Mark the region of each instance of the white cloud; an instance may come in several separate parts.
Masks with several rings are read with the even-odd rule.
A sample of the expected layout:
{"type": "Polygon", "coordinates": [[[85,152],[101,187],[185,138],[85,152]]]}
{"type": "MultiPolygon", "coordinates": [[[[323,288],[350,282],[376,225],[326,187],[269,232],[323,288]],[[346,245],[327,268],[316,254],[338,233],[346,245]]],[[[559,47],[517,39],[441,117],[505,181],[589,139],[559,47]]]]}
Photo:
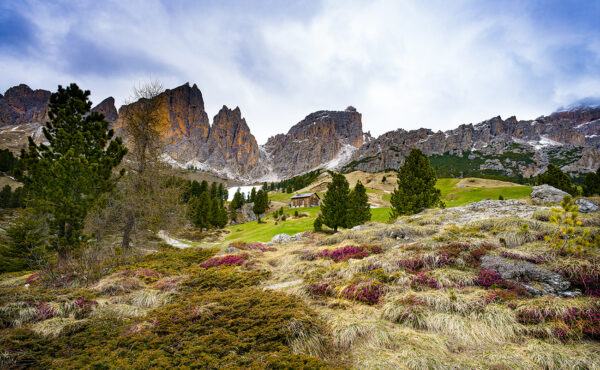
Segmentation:
{"type": "Polygon", "coordinates": [[[562,71],[554,51],[566,45],[578,45],[585,38],[589,52],[597,58],[592,71],[599,70],[600,37],[540,26],[521,8],[486,8],[479,2],[419,2],[377,0],[365,2],[326,1],[306,14],[296,17],[232,6],[228,8],[192,4],[170,9],[157,2],[127,2],[82,5],[65,12],[63,7],[41,4],[31,7],[29,16],[40,28],[44,44],[35,59],[23,61],[0,55],[6,87],[23,82],[35,88],[51,89],[74,80],[92,91],[96,102],[111,94],[122,103],[134,83],[152,78],[161,80],[166,87],[174,87],[187,81],[198,84],[203,94],[209,116],[214,116],[223,104],[240,107],[258,141],[264,143],[269,136],[286,131],[307,114],[320,109],[342,109],[353,104],[363,115],[363,128],[377,134],[399,128],[410,129],[422,127],[447,130],[462,123],[477,122],[499,114],[526,119],[549,113],[555,108],[585,96],[600,95],[600,75],[586,72],[572,74],[562,71]],[[61,53],[73,30],[86,31],[84,36],[117,55],[142,55],[163,68],[124,68],[123,74],[71,72],[61,53]]]}

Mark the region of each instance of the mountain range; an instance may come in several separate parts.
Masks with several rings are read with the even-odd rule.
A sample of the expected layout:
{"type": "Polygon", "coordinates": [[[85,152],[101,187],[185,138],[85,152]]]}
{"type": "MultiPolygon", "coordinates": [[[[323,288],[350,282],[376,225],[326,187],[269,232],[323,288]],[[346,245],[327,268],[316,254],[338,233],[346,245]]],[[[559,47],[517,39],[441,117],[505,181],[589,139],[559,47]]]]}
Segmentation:
{"type": "MultiPolygon", "coordinates": [[[[600,164],[600,105],[596,104],[597,100],[590,100],[593,104],[578,103],[533,120],[517,120],[514,116],[504,119],[497,117],[475,124],[464,124],[453,130],[435,131],[428,129],[390,131],[376,138],[363,131],[362,115],[352,106],[340,111],[318,111],[310,114],[289,129],[288,133],[272,136],[264,146],[257,143],[239,107],[232,109],[224,105],[210,122],[201,92],[197,86],[188,84],[166,90],[156,98],[164,100],[161,109],[162,124],[159,129],[166,148],[163,160],[176,167],[201,169],[245,183],[281,180],[319,168],[347,171],[358,170],[373,172],[399,168],[411,148],[417,147],[430,156],[433,165],[444,176],[464,176],[476,173],[501,176],[530,178],[545,170],[549,163],[556,164],[574,177],[595,170],[600,164]]],[[[25,145],[30,134],[37,141],[42,141],[41,126],[48,120],[47,109],[50,92],[45,90],[33,90],[24,84],[9,88],[0,98],[0,146],[16,152],[25,145]]],[[[117,133],[121,133],[123,110],[130,106],[126,104],[117,110],[114,99],[110,96],[92,109],[104,114],[117,133]]]]}

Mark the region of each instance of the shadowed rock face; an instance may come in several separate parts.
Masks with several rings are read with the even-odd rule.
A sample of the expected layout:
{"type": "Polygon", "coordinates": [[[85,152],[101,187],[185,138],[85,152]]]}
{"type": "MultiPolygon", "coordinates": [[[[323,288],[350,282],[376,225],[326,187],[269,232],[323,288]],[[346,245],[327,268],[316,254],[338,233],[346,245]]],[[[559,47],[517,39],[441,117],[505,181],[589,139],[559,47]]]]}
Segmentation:
{"type": "Polygon", "coordinates": [[[25,124],[35,122],[42,124],[47,121],[48,104],[51,93],[46,90],[32,90],[26,85],[22,84],[11,88],[5,92],[4,96],[0,95],[0,127],[4,126],[25,124]]]}
{"type": "Polygon", "coordinates": [[[309,171],[335,159],[340,153],[344,146],[348,148],[359,148],[363,143],[362,116],[353,107],[349,107],[344,111],[320,111],[310,114],[304,119],[290,129],[286,135],[280,134],[270,138],[266,144],[265,149],[272,160],[274,170],[280,177],[288,177],[301,173],[309,171]]]}

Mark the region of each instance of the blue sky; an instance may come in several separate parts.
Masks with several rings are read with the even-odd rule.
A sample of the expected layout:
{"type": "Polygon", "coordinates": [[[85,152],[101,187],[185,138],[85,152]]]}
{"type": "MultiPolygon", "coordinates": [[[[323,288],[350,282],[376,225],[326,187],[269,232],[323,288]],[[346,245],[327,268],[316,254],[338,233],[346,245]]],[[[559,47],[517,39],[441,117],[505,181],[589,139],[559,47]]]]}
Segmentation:
{"type": "Polygon", "coordinates": [[[399,128],[410,129],[425,127],[444,130],[466,123],[475,123],[497,115],[531,119],[584,97],[600,97],[600,0],[574,1],[401,1],[383,0],[361,1],[151,1],[0,1],[0,92],[19,83],[50,90],[73,81],[91,91],[94,103],[113,95],[119,105],[128,98],[134,85],[149,80],[160,80],[167,89],[189,82],[197,84],[202,91],[209,116],[214,116],[222,105],[239,106],[258,142],[264,143],[269,136],[286,131],[310,112],[322,109],[342,109],[353,104],[363,115],[363,127],[375,135],[399,128]]]}

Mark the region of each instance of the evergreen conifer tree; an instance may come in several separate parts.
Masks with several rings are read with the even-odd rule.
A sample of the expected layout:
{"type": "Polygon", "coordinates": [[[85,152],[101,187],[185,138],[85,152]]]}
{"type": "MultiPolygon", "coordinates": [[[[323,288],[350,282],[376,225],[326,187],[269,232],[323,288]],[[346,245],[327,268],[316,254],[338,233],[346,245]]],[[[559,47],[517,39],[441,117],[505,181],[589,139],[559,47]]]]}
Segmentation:
{"type": "Polygon", "coordinates": [[[322,216],[322,223],[335,230],[337,232],[338,227],[346,227],[348,219],[347,213],[348,211],[349,195],[350,191],[348,182],[342,174],[332,173],[332,182],[328,186],[321,208],[322,216]]]}
{"type": "Polygon", "coordinates": [[[268,206],[268,193],[262,189],[257,192],[256,191],[255,198],[253,208],[253,212],[257,215],[259,224],[261,222],[260,217],[261,214],[265,213],[266,210],[268,206]]]}
{"type": "Polygon", "coordinates": [[[113,138],[113,132],[102,114],[91,111],[90,92],[81,90],[75,83],[65,88],[59,86],[57,92],[51,95],[48,114],[50,119],[43,131],[47,144],[36,144],[30,137],[28,151],[22,150],[22,156],[26,169],[23,175],[33,201],[32,206],[37,210],[49,215],[50,245],[58,254],[60,263],[81,246],[82,238],[83,222],[88,211],[102,193],[109,191],[113,188],[116,181],[112,171],[121,161],[126,152],[120,138],[113,138]]]}
{"type": "Polygon", "coordinates": [[[435,186],[437,180],[435,170],[431,166],[428,158],[419,149],[412,149],[401,168],[397,172],[398,186],[392,194],[391,199],[392,208],[391,217],[396,217],[400,215],[417,213],[428,207],[437,206],[445,206],[441,200],[441,192],[435,186]]]}
{"type": "Polygon", "coordinates": [[[563,172],[560,168],[552,164],[549,164],[545,173],[538,175],[537,181],[538,185],[546,184],[552,186],[556,188],[564,191],[572,195],[577,195],[578,191],[577,187],[572,184],[570,179],[568,175],[563,172]]]}
{"type": "MultiPolygon", "coordinates": [[[[586,196],[600,195],[600,175],[593,173],[588,173],[585,177],[582,184],[583,195],[586,196]]],[[[600,168],[599,171],[600,173],[600,168]]]]}
{"type": "Polygon", "coordinates": [[[346,227],[350,228],[351,227],[362,224],[371,220],[371,215],[370,206],[368,202],[368,197],[366,191],[366,189],[359,180],[356,185],[349,195],[348,210],[347,214],[348,218],[346,227]]]}
{"type": "Polygon", "coordinates": [[[0,192],[0,208],[7,208],[9,207],[12,193],[11,187],[9,185],[5,185],[0,192]]]}

